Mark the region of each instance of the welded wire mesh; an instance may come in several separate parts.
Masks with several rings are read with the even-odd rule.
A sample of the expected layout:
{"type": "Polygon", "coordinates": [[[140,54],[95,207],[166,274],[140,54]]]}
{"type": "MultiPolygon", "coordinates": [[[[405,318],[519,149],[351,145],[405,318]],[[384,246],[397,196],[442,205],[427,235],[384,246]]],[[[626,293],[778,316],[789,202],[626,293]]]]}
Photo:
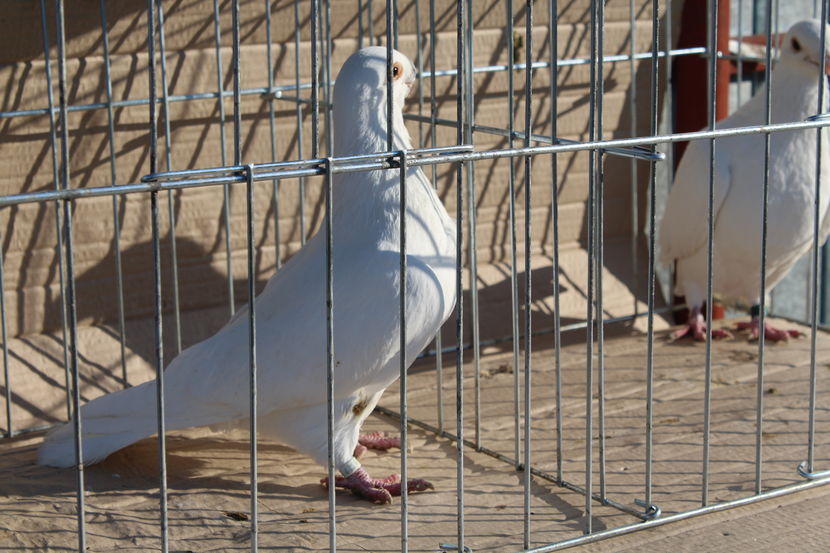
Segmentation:
{"type": "MultiPolygon", "coordinates": [[[[0,112],[4,149],[21,156],[28,123],[37,127],[42,148],[22,186],[12,178],[0,197],[5,226],[0,272],[6,442],[71,419],[75,437],[75,528],[80,552],[90,540],[80,406],[97,394],[156,378],[158,525],[156,547],[168,552],[175,537],[165,421],[164,367],[184,348],[214,331],[240,307],[248,305],[249,394],[245,549],[269,545],[274,517],[261,511],[263,449],[257,427],[258,402],[269,393],[256,385],[264,361],[257,356],[256,290],[317,231],[326,233],[326,290],[317,300],[327,306],[326,369],[328,480],[334,482],[334,382],[336,367],[331,217],[335,174],[396,171],[400,178],[399,351],[407,349],[407,170],[421,167],[456,220],[456,306],[450,319],[408,377],[411,360],[400,354],[400,380],[377,410],[399,425],[401,478],[405,481],[418,454],[407,447],[416,431],[451,445],[442,462],[452,470],[452,505],[439,505],[454,531],[429,534],[419,516],[432,507],[429,493],[412,500],[403,485],[395,531],[396,549],[552,551],[825,484],[819,359],[825,344],[819,314],[824,285],[820,255],[822,130],[826,125],[824,67],[817,68],[818,106],[806,120],[772,122],[770,88],[766,88],[764,123],[732,129],[718,129],[719,73],[733,61],[740,105],[747,64],[762,62],[767,81],[775,52],[767,46],[762,60],[724,51],[723,2],[706,3],[705,41],[676,48],[675,33],[693,25],[679,3],[586,1],[577,9],[551,2],[394,1],[214,2],[204,8],[149,0],[146,6],[125,8],[100,0],[95,17],[60,0],[19,14],[40,28],[38,53],[25,52],[32,74],[6,76],[20,91],[0,112]],[[681,307],[657,290],[656,221],[672,179],[675,144],[695,139],[709,142],[706,319],[713,322],[715,156],[720,141],[739,136],[765,135],[761,267],[765,267],[771,135],[786,132],[816,132],[816,192],[809,286],[808,338],[798,352],[807,375],[791,406],[768,414],[777,421],[791,407],[808,422],[782,449],[803,462],[786,477],[766,459],[769,348],[761,331],[753,363],[751,412],[726,422],[752,438],[751,477],[730,491],[731,478],[747,467],[715,471],[729,445],[716,425],[729,415],[717,409],[725,366],[708,326],[701,358],[694,361],[701,397],[677,399],[666,390],[665,318],[681,307]],[[396,152],[390,131],[385,151],[345,157],[332,149],[332,71],[356,48],[379,44],[387,48],[387,128],[392,129],[392,47],[413,58],[420,79],[404,117],[419,147],[396,152]],[[676,133],[673,59],[705,59],[705,130],[676,133]],[[655,426],[679,424],[658,405],[673,399],[694,416],[696,458],[676,471],[671,465],[672,439],[655,426]],[[481,517],[477,474],[489,470],[520,475],[495,493],[519,495],[516,507],[494,521],[481,517]],[[37,362],[49,357],[61,378],[41,372],[51,389],[16,384],[34,370],[18,352],[35,334],[50,337],[37,362]],[[578,511],[576,527],[539,508],[553,497],[578,511]],[[90,62],[101,68],[94,92],[85,90],[90,62]],[[620,369],[619,339],[636,360],[620,369]],[[627,410],[638,420],[624,428],[619,420],[627,410]],[[495,273],[505,286],[490,294],[495,273]],[[426,399],[417,386],[434,386],[426,399]],[[488,355],[505,364],[493,370],[488,355]]],[[[330,551],[352,547],[354,510],[340,508],[344,498],[329,485],[325,507],[324,544],[330,551]]],[[[776,5],[760,2],[763,44],[773,45],[781,28],[776,5]]],[[[826,2],[802,15],[827,20],[826,2]]],[[[767,299],[760,293],[759,319],[764,328],[767,299]]],[[[743,6],[740,2],[737,43],[743,43],[743,6]]]]}

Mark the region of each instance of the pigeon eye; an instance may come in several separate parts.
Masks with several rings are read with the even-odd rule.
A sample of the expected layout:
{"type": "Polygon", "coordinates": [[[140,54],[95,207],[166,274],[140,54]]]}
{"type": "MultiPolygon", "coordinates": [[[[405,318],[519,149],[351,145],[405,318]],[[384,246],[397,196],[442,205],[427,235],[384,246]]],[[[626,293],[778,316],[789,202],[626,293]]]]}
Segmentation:
{"type": "Polygon", "coordinates": [[[397,79],[396,80],[402,76],[404,72],[402,64],[399,62],[395,62],[392,67],[392,73],[393,79],[397,79]]]}
{"type": "Polygon", "coordinates": [[[792,38],[791,41],[791,46],[794,51],[797,52],[801,51],[801,46],[799,42],[796,38],[792,38]]]}

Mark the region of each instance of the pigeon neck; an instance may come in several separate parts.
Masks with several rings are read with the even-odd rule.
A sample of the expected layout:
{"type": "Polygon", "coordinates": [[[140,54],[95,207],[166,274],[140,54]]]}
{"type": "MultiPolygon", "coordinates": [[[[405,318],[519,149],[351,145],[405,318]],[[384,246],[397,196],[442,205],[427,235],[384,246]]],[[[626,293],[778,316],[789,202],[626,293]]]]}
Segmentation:
{"type": "MultiPolygon", "coordinates": [[[[816,112],[818,93],[817,72],[807,71],[802,67],[779,63],[773,71],[771,76],[772,114],[773,123],[797,120],[801,120],[816,112]]],[[[766,96],[763,87],[755,96],[763,106],[766,96]]]]}
{"type": "MultiPolygon", "coordinates": [[[[349,106],[350,110],[334,110],[334,156],[362,155],[377,152],[384,152],[389,151],[387,124],[387,114],[385,99],[371,107],[366,103],[358,103],[358,106],[349,106]]],[[[401,110],[393,109],[392,125],[394,132],[394,137],[392,147],[393,151],[412,148],[409,135],[406,129],[401,110]]]]}

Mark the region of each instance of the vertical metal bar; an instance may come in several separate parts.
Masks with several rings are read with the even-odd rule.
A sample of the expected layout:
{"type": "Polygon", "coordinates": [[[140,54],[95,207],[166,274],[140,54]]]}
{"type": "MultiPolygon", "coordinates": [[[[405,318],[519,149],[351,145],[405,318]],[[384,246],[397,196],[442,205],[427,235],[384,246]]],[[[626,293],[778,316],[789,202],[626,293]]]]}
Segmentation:
{"type": "MultiPolygon", "coordinates": [[[[295,85],[299,94],[301,81],[300,72],[300,45],[301,29],[299,11],[299,4],[298,0],[294,0],[294,22],[295,70],[295,85]]],[[[298,182],[300,239],[301,245],[305,245],[306,237],[305,212],[305,177],[299,177],[298,182]]],[[[297,123],[296,130],[298,155],[299,159],[304,159],[303,105],[299,102],[295,106],[297,123]]],[[[312,45],[312,54],[316,55],[316,46],[312,45]]],[[[315,99],[315,92],[312,88],[312,99],[315,99]]],[[[314,74],[312,76],[312,83],[316,82],[314,74]]],[[[314,7],[316,0],[314,0],[311,7],[314,7]]],[[[311,157],[316,158],[316,153],[311,157]]],[[[312,24],[312,34],[314,33],[312,24]]]]}
{"type": "Polygon", "coordinates": [[[310,43],[311,49],[311,88],[312,124],[312,147],[311,156],[314,160],[318,157],[319,147],[319,86],[318,63],[318,24],[319,0],[311,0],[311,11],[310,15],[311,35],[310,43]]]}
{"type": "MultiPolygon", "coordinates": [[[[595,223],[596,211],[594,206],[596,201],[596,173],[597,151],[592,149],[589,153],[589,172],[588,217],[587,225],[588,235],[587,251],[589,256],[587,280],[586,347],[586,367],[585,416],[586,420],[585,433],[585,513],[586,519],[584,531],[587,535],[592,532],[592,505],[593,483],[592,477],[593,457],[593,404],[592,400],[593,390],[593,354],[595,262],[594,256],[596,233],[595,223]]],[[[590,39],[591,62],[590,67],[589,112],[589,140],[594,141],[596,137],[597,64],[598,60],[597,39],[598,32],[597,0],[591,0],[590,39]]]]}
{"type": "Polygon", "coordinates": [[[218,101],[220,146],[220,154],[223,167],[227,164],[226,160],[225,137],[225,116],[224,99],[225,93],[224,86],[223,63],[223,58],[221,50],[221,32],[220,17],[219,0],[214,0],[213,4],[214,22],[214,28],[216,68],[218,101]]]}
{"type": "MultiPolygon", "coordinates": [[[[171,274],[175,331],[175,342],[177,355],[182,351],[180,301],[178,278],[178,273],[175,202],[172,190],[168,190],[167,198],[168,202],[168,216],[171,264],[171,274]]],[[[159,0],[156,5],[158,14],[159,51],[160,59],[162,94],[162,115],[164,120],[165,134],[165,150],[166,170],[172,170],[171,159],[171,132],[167,75],[165,40],[163,0],[159,0]]]]}
{"type": "MultiPolygon", "coordinates": [[[[711,419],[712,340],[711,331],[712,325],[714,217],[713,209],[714,201],[715,139],[709,138],[710,154],[708,173],[707,226],[707,281],[706,314],[705,381],[704,394],[704,423],[702,477],[702,506],[708,505],[711,419]]],[[[716,83],[717,59],[718,0],[710,0],[708,16],[709,24],[708,51],[708,70],[709,86],[708,90],[709,122],[708,128],[714,131],[716,123],[716,108],[717,96],[715,92],[716,83]]]]}
{"type": "Polygon", "coordinates": [[[360,49],[364,48],[364,25],[363,21],[364,13],[364,9],[362,0],[357,0],[357,4],[358,16],[357,20],[358,28],[358,48],[360,49]]]}
{"type": "MultiPolygon", "coordinates": [[[[648,214],[648,249],[647,294],[648,314],[647,329],[646,386],[645,456],[644,481],[645,486],[644,505],[647,509],[652,505],[653,475],[653,407],[654,385],[654,333],[656,234],[656,181],[657,165],[652,162],[649,167],[648,214]]],[[[659,30],[659,0],[652,0],[652,31],[650,85],[651,98],[649,131],[652,137],[657,134],[658,124],[658,68],[659,30]]],[[[657,151],[656,145],[652,145],[652,153],[657,151]]],[[[667,21],[666,27],[671,26],[671,22],[667,21]]]]}
{"type": "MultiPolygon", "coordinates": [[[[469,266],[468,270],[470,285],[471,323],[474,372],[474,441],[477,449],[481,449],[481,394],[480,361],[479,305],[478,294],[476,226],[476,203],[475,168],[473,164],[467,164],[465,172],[468,186],[469,254],[469,266]]],[[[466,99],[465,144],[474,144],[473,126],[475,122],[475,112],[473,78],[473,0],[467,0],[466,13],[467,18],[466,31],[466,50],[465,57],[467,65],[465,76],[467,80],[465,84],[467,97],[466,99]]]]}
{"type": "MultiPolygon", "coordinates": [[[[458,163],[456,171],[457,201],[456,218],[456,300],[457,305],[456,330],[456,409],[457,457],[456,461],[457,499],[457,531],[458,551],[465,552],[464,490],[464,451],[463,370],[463,283],[462,275],[463,257],[463,230],[464,218],[463,205],[464,201],[463,182],[464,163],[458,163]]],[[[462,0],[456,3],[456,40],[457,56],[456,101],[457,105],[456,116],[458,124],[456,128],[456,140],[459,145],[463,144],[463,128],[465,113],[464,104],[465,98],[464,91],[465,51],[464,46],[465,4],[462,0]]]]}
{"type": "MultiPolygon", "coordinates": [[[[329,482],[328,492],[329,508],[329,549],[331,553],[336,552],[336,497],[334,491],[335,473],[334,458],[334,352],[333,299],[333,273],[332,194],[332,171],[331,157],[327,157],[325,165],[326,169],[324,185],[325,205],[326,281],[327,355],[327,430],[328,460],[327,467],[329,482]]],[[[318,34],[319,0],[312,0],[310,17],[311,31],[311,60],[312,84],[311,93],[312,115],[312,158],[316,158],[319,151],[319,86],[318,63],[318,34]]]]}
{"type": "Polygon", "coordinates": [[[397,6],[397,2],[393,0],[393,12],[392,10],[394,23],[393,32],[393,47],[397,50],[399,47],[399,26],[397,23],[399,20],[399,12],[397,6]]]}
{"type": "MultiPolygon", "coordinates": [[[[637,313],[637,295],[639,291],[639,203],[638,178],[638,160],[632,157],[629,161],[630,177],[630,204],[632,225],[630,234],[631,262],[633,294],[633,312],[637,313]]],[[[637,136],[637,105],[638,99],[635,56],[636,50],[636,33],[637,35],[635,4],[634,0],[629,0],[629,77],[630,81],[628,93],[629,123],[629,133],[632,137],[637,136]]]]}
{"type": "Polygon", "coordinates": [[[245,171],[246,181],[247,217],[247,266],[248,274],[249,338],[250,422],[250,469],[251,533],[251,552],[256,553],[258,549],[258,492],[257,471],[258,467],[257,450],[257,396],[256,311],[255,307],[256,291],[255,287],[256,277],[254,242],[254,184],[253,177],[254,169],[252,164],[248,164],[245,171]]]}
{"type": "MultiPolygon", "coordinates": [[[[664,20],[667,22],[664,29],[665,41],[665,82],[664,86],[667,93],[664,94],[666,119],[670,131],[674,131],[674,121],[673,84],[673,68],[672,49],[673,45],[672,20],[672,2],[667,1],[665,4],[665,11],[664,20]]],[[[666,190],[669,190],[673,181],[674,159],[674,144],[668,144],[665,151],[666,157],[666,190]]]]}
{"type": "MultiPolygon", "coordinates": [[[[520,414],[521,408],[520,355],[520,343],[518,294],[517,257],[517,230],[516,213],[515,166],[513,158],[508,158],[508,202],[511,248],[511,314],[513,342],[513,387],[514,417],[514,457],[516,461],[516,469],[521,468],[521,429],[520,414]]],[[[507,74],[508,82],[507,122],[508,130],[507,147],[513,149],[515,128],[513,111],[515,103],[515,90],[513,65],[515,61],[514,42],[514,9],[512,0],[507,0],[506,4],[507,56],[510,68],[507,74]]]]}
{"type": "MultiPolygon", "coordinates": [[[[429,7],[430,53],[430,127],[431,147],[437,147],[436,124],[437,112],[436,93],[436,43],[435,0],[430,0],[429,7]]],[[[443,435],[444,429],[443,380],[442,333],[440,328],[435,336],[436,364],[438,423],[439,432],[443,435]]],[[[437,191],[437,166],[433,164],[431,168],[431,184],[437,191]]]]}
{"type": "Polygon", "coordinates": [[[0,328],[2,343],[2,351],[5,393],[6,411],[6,437],[9,438],[13,437],[14,433],[12,411],[12,404],[11,383],[9,367],[8,352],[7,320],[6,315],[5,292],[4,258],[2,248],[0,246],[0,328]]]}
{"type": "Polygon", "coordinates": [[[331,4],[330,0],[324,0],[324,9],[321,15],[323,19],[323,35],[322,33],[324,62],[323,67],[323,83],[325,110],[325,141],[328,155],[332,155],[332,142],[333,138],[332,125],[331,78],[331,56],[332,52],[331,27],[331,4]]]}
{"type": "MultiPolygon", "coordinates": [[[[214,10],[214,24],[216,65],[218,100],[220,146],[221,162],[223,166],[227,166],[226,151],[226,144],[225,121],[226,117],[224,101],[225,92],[224,87],[223,60],[221,49],[221,34],[219,0],[214,0],[213,6],[214,10]]],[[[228,184],[223,184],[223,221],[225,233],[226,265],[227,279],[226,283],[229,305],[229,312],[232,317],[235,312],[235,298],[233,274],[233,259],[231,246],[230,209],[230,193],[228,184]]]]}
{"type": "MultiPolygon", "coordinates": [[[[525,205],[524,238],[525,242],[524,279],[524,329],[525,335],[524,348],[524,465],[523,482],[524,486],[523,539],[524,549],[530,548],[530,526],[531,504],[530,498],[531,476],[531,431],[532,427],[531,412],[531,376],[532,320],[531,316],[532,278],[532,156],[524,156],[525,205]]],[[[530,140],[533,130],[532,126],[533,30],[533,0],[526,0],[525,64],[524,125],[525,129],[524,148],[530,147],[530,140]]]]}
{"type": "MultiPolygon", "coordinates": [[[[123,386],[128,387],[127,369],[126,368],[125,321],[123,291],[123,277],[120,238],[121,229],[120,224],[119,206],[120,198],[113,194],[112,199],[113,227],[114,231],[113,244],[116,274],[117,313],[119,327],[121,367],[123,386]]],[[[110,53],[105,2],[104,0],[99,0],[99,7],[103,42],[105,78],[107,101],[107,125],[109,148],[110,172],[111,182],[114,187],[117,183],[116,170],[115,141],[110,53]]]]}
{"type": "MultiPolygon", "coordinates": [[[[407,275],[406,250],[406,177],[407,163],[406,150],[400,151],[400,230],[400,275],[399,298],[400,334],[400,408],[401,474],[401,553],[408,553],[408,515],[407,424],[406,323],[406,279],[407,275]]],[[[397,24],[392,22],[397,22],[397,1],[387,2],[387,122],[389,151],[393,148],[394,132],[392,114],[392,50],[389,38],[390,27],[394,26],[395,47],[397,44],[397,24]]]]}
{"type": "Polygon", "coordinates": [[[377,44],[374,36],[374,25],[372,4],[372,0],[366,0],[367,6],[367,18],[368,40],[368,45],[371,46],[377,44]]]}
{"type": "MultiPolygon", "coordinates": [[[[62,205],[60,201],[54,201],[55,217],[56,257],[58,268],[63,356],[64,375],[65,381],[67,421],[72,418],[71,380],[67,330],[68,326],[65,273],[63,227],[62,218],[62,205]]],[[[47,97],[49,109],[50,139],[54,188],[58,191],[61,187],[59,175],[59,170],[57,129],[55,119],[55,109],[53,93],[52,75],[45,0],[40,0],[41,22],[47,90],[47,97]]]]}
{"type": "MultiPolygon", "coordinates": [[[[768,231],[768,203],[770,167],[771,137],[770,133],[764,133],[764,160],[762,194],[761,263],[760,274],[760,300],[758,354],[758,362],[756,383],[755,476],[755,493],[759,494],[762,490],[762,472],[763,460],[762,437],[763,429],[765,346],[766,290],[767,237],[768,231]]],[[[771,90],[772,86],[771,77],[772,51],[772,3],[767,1],[767,16],[765,70],[765,124],[769,125],[771,121],[771,90]]]]}
{"type": "MultiPolygon", "coordinates": [[[[280,203],[279,179],[273,179],[272,184],[272,200],[274,212],[274,237],[275,259],[275,270],[279,270],[281,266],[280,246],[281,242],[280,236],[281,236],[279,223],[280,203]]],[[[272,19],[271,6],[271,0],[265,0],[266,31],[267,51],[267,60],[268,70],[267,75],[269,92],[273,90],[274,84],[274,69],[272,55],[272,36],[271,23],[272,19]]],[[[272,161],[276,162],[277,158],[276,124],[275,119],[274,97],[268,94],[269,129],[271,146],[271,155],[272,161]]],[[[299,89],[297,93],[299,96],[299,89]]]]}
{"type": "MultiPolygon", "coordinates": [[[[154,312],[157,403],[157,431],[159,446],[160,475],[159,479],[160,495],[159,499],[160,509],[161,548],[163,553],[167,553],[169,547],[168,530],[166,446],[165,433],[163,328],[161,284],[160,244],[159,227],[158,193],[154,191],[150,193],[154,283],[154,312]]],[[[156,84],[156,53],[155,49],[156,29],[153,5],[157,0],[148,0],[148,29],[149,109],[149,124],[150,142],[149,171],[154,174],[158,169],[158,134],[156,106],[157,101],[156,84]]]]}
{"type": "MultiPolygon", "coordinates": [[[[603,268],[604,264],[604,151],[599,149],[596,153],[597,164],[595,164],[597,193],[596,198],[596,212],[595,223],[597,228],[595,240],[596,282],[597,356],[598,404],[598,441],[600,484],[600,497],[605,500],[607,493],[606,470],[605,390],[604,326],[603,268]]],[[[605,2],[598,2],[597,7],[597,93],[595,97],[596,107],[596,140],[602,140],[603,136],[604,56],[604,32],[605,2]]]]}
{"type": "Polygon", "coordinates": [[[233,51],[231,66],[233,77],[233,105],[234,157],[234,165],[241,165],[242,161],[241,130],[241,79],[240,70],[241,66],[240,55],[240,37],[239,0],[232,0],[231,6],[232,16],[232,31],[233,51]]]}
{"type": "Polygon", "coordinates": [[[388,152],[393,149],[394,139],[393,116],[392,69],[392,45],[394,21],[392,16],[393,12],[393,0],[386,0],[386,63],[387,67],[386,76],[386,117],[387,139],[386,147],[388,152]]]}
{"type": "MultiPolygon", "coordinates": [[[[819,240],[821,220],[821,178],[822,144],[825,132],[824,128],[818,128],[816,142],[816,186],[814,209],[814,222],[812,252],[812,261],[813,273],[811,307],[810,365],[809,411],[808,416],[808,433],[807,472],[813,472],[815,459],[815,431],[817,380],[816,363],[816,348],[817,344],[819,283],[822,277],[819,256],[820,245],[819,240]]],[[[817,113],[823,113],[826,81],[825,76],[826,57],[822,56],[822,61],[819,63],[817,113]]],[[[826,31],[827,11],[827,2],[822,0],[820,21],[822,22],[820,34],[821,52],[825,52],[827,40],[826,31]]]]}
{"type": "MultiPolygon", "coordinates": [[[[554,306],[554,341],[556,420],[556,473],[558,481],[563,482],[563,425],[562,402],[561,353],[561,329],[559,285],[560,279],[559,238],[558,164],[558,154],[551,154],[551,195],[553,260],[552,275],[554,306]]],[[[551,110],[550,114],[551,136],[555,141],[558,134],[558,24],[558,0],[551,0],[549,4],[550,8],[549,19],[550,75],[550,94],[551,110]]]]}
{"type": "MultiPolygon", "coordinates": [[[[424,88],[420,78],[423,73],[423,39],[421,27],[421,15],[420,2],[415,0],[414,5],[415,10],[416,38],[416,58],[415,62],[418,75],[418,114],[423,116],[424,100],[424,88]]],[[[407,387],[402,380],[401,388],[402,392],[401,418],[402,426],[405,427],[408,415],[406,392],[402,391],[407,387]]],[[[402,181],[401,187],[402,191],[401,220],[405,223],[406,206],[404,197],[405,191],[405,185],[402,181]]],[[[419,138],[417,147],[424,147],[424,127],[423,122],[418,122],[419,138]]],[[[404,459],[408,453],[408,442],[404,440],[402,432],[401,444],[402,458],[402,466],[406,465],[404,459]]],[[[401,179],[405,181],[405,164],[406,151],[401,153],[402,167],[401,179]]],[[[403,487],[408,489],[407,480],[408,476],[402,469],[402,479],[403,487]]],[[[401,250],[403,263],[405,263],[405,249],[402,244],[401,250]]],[[[404,523],[408,524],[408,518],[405,514],[401,516],[404,523]]],[[[408,527],[405,532],[402,527],[401,536],[408,536],[408,527]]],[[[403,322],[405,319],[405,306],[401,308],[403,322]]],[[[405,239],[405,233],[403,227],[401,233],[403,245],[405,239]]],[[[402,356],[405,352],[405,340],[402,340],[402,356]]],[[[441,356],[440,351],[437,349],[436,358],[441,356]]],[[[405,282],[403,276],[400,282],[405,282]]]]}
{"type": "Polygon", "coordinates": [[[327,404],[327,442],[328,452],[327,467],[329,487],[328,494],[329,552],[336,553],[336,512],[334,442],[334,338],[333,305],[333,254],[332,247],[333,243],[332,222],[332,165],[331,158],[326,158],[324,166],[326,170],[324,177],[325,215],[325,222],[324,226],[326,251],[326,348],[327,352],[326,363],[327,380],[326,384],[327,404]]]}
{"type": "Polygon", "coordinates": [[[779,36],[780,31],[779,24],[780,21],[779,12],[780,3],[779,0],[772,0],[774,9],[774,31],[775,36],[779,36]]]}
{"type": "MultiPolygon", "coordinates": [[[[735,66],[736,70],[736,78],[737,86],[735,87],[736,91],[737,107],[741,106],[743,102],[742,94],[743,84],[743,56],[742,52],[744,32],[743,29],[743,22],[744,2],[738,0],[737,5],[737,36],[738,46],[736,54],[735,66]]],[[[767,47],[772,47],[769,43],[767,47]]]]}
{"type": "Polygon", "coordinates": [[[408,459],[407,447],[408,443],[407,412],[407,365],[406,351],[407,339],[406,324],[407,264],[406,249],[407,245],[406,234],[407,186],[406,188],[407,154],[403,149],[400,153],[400,230],[399,236],[400,244],[399,312],[400,316],[400,434],[401,456],[401,553],[408,553],[408,469],[407,465],[408,459]]]}
{"type": "MultiPolygon", "coordinates": [[[[76,292],[75,288],[72,225],[72,201],[64,200],[63,205],[63,215],[66,255],[68,319],[70,327],[69,355],[71,366],[73,397],[73,417],[76,475],[76,503],[78,526],[78,553],[85,553],[86,549],[84,468],[82,442],[82,425],[80,407],[80,384],[78,360],[78,344],[76,310],[76,292]]],[[[70,172],[68,120],[67,103],[65,34],[64,27],[64,0],[56,0],[55,5],[56,19],[59,83],[60,130],[61,165],[59,170],[63,190],[70,190],[70,172]]]]}
{"type": "MultiPolygon", "coordinates": [[[[424,105],[424,87],[421,78],[423,74],[423,40],[421,20],[421,12],[419,0],[414,0],[415,14],[415,21],[416,49],[415,64],[418,77],[418,90],[417,94],[418,110],[418,115],[423,117],[424,105]]],[[[424,147],[424,125],[423,121],[418,121],[418,140],[417,147],[424,147]]]]}
{"type": "MultiPolygon", "coordinates": [[[[673,79],[673,63],[672,49],[674,44],[673,33],[673,14],[671,1],[666,1],[664,19],[667,23],[664,28],[665,44],[665,75],[664,88],[666,92],[663,96],[664,103],[663,108],[666,115],[664,119],[668,132],[674,132],[676,116],[673,99],[674,92],[673,79]]],[[[673,183],[675,163],[675,144],[665,144],[664,151],[667,161],[663,164],[665,176],[663,187],[667,194],[673,183]]],[[[675,279],[674,264],[669,264],[665,274],[667,283],[666,287],[661,287],[667,298],[673,298],[673,290],[675,279]]]]}

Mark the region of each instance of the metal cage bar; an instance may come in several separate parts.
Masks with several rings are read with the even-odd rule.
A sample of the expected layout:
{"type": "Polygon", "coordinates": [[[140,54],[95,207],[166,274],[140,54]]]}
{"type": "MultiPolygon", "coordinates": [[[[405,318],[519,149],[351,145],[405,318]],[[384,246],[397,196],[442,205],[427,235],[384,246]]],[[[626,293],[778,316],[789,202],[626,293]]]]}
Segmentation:
{"type": "MultiPolygon", "coordinates": [[[[159,499],[160,505],[159,516],[161,547],[163,553],[169,552],[168,517],[167,465],[165,425],[163,323],[161,261],[159,223],[158,194],[156,190],[150,193],[150,211],[152,234],[154,286],[154,324],[156,384],[157,430],[159,449],[159,499]]],[[[158,132],[156,108],[156,16],[155,3],[162,0],[148,0],[148,44],[149,60],[148,64],[149,78],[149,120],[150,152],[149,167],[152,172],[158,169],[158,132]]]]}

